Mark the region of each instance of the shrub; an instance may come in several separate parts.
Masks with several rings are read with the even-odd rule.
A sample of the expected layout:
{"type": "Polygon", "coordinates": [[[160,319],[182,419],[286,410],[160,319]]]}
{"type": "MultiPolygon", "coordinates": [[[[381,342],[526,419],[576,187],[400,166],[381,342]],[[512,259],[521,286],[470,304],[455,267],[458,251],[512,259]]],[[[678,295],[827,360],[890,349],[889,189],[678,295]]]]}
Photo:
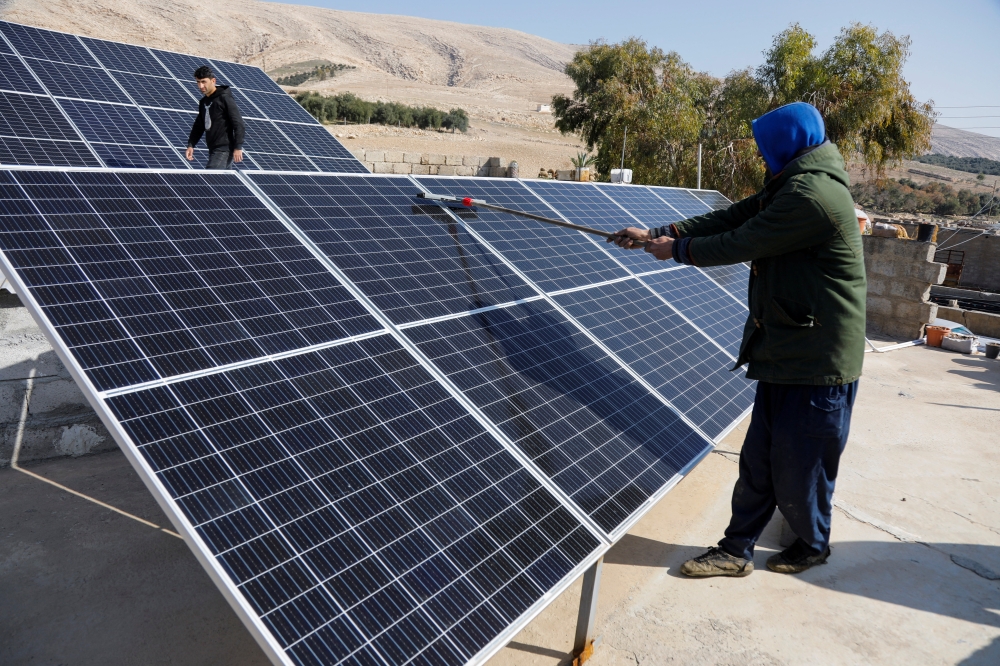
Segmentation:
{"type": "Polygon", "coordinates": [[[445,128],[465,132],[468,128],[468,116],[463,109],[453,109],[446,114],[441,110],[431,107],[414,107],[394,102],[367,102],[348,92],[330,96],[324,96],[314,91],[299,93],[294,99],[319,121],[332,123],[345,120],[357,124],[370,123],[427,129],[436,129],[445,128]]]}

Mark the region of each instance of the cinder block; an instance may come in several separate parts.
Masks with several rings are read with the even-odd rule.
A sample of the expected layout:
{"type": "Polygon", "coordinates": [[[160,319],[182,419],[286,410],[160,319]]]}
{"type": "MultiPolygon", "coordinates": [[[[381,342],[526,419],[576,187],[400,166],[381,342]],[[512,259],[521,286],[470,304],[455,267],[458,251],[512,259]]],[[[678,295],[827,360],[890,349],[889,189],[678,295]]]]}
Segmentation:
{"type": "Polygon", "coordinates": [[[447,155],[449,156],[445,156],[445,164],[451,166],[462,166],[463,162],[463,158],[460,156],[447,155]]]}
{"type": "Polygon", "coordinates": [[[506,161],[499,157],[491,157],[486,160],[485,165],[489,167],[504,167],[507,165],[506,161]]]}
{"type": "Polygon", "coordinates": [[[438,175],[439,165],[428,165],[429,173],[429,175],[438,175]]]}
{"type": "Polygon", "coordinates": [[[375,171],[375,163],[371,162],[366,162],[365,165],[369,172],[374,173],[375,171]]]}
{"type": "Polygon", "coordinates": [[[386,162],[374,162],[374,168],[373,173],[380,174],[393,173],[393,164],[386,162]]]}
{"type": "MultiPolygon", "coordinates": [[[[1000,315],[989,313],[970,311],[965,312],[965,322],[968,328],[978,335],[996,338],[1000,338],[1000,315]]],[[[940,314],[938,316],[944,318],[950,318],[940,314]]],[[[939,307],[939,313],[943,309],[939,307]]]]}
{"type": "Polygon", "coordinates": [[[464,156],[462,159],[463,166],[470,167],[477,167],[482,166],[483,158],[479,157],[469,156],[464,156]]]}
{"type": "Polygon", "coordinates": [[[385,151],[385,162],[403,162],[403,151],[385,151]]]}
{"type": "Polygon", "coordinates": [[[393,166],[392,173],[397,174],[410,174],[412,169],[413,164],[402,162],[396,162],[391,165],[393,166]]]}
{"type": "Polygon", "coordinates": [[[896,299],[919,303],[925,301],[929,298],[930,290],[930,285],[928,282],[911,279],[901,278],[896,278],[888,283],[888,295],[896,299]]]}
{"type": "Polygon", "coordinates": [[[867,277],[867,292],[870,298],[872,295],[881,296],[885,296],[889,290],[889,283],[883,276],[870,273],[867,277]]]}
{"type": "Polygon", "coordinates": [[[426,164],[433,165],[443,165],[446,163],[444,155],[438,154],[429,154],[425,156],[427,160],[426,164]]]}
{"type": "Polygon", "coordinates": [[[489,175],[492,177],[507,177],[507,168],[504,166],[489,167],[489,175]]]}
{"type": "Polygon", "coordinates": [[[354,148],[349,151],[360,161],[365,162],[365,150],[360,148],[354,148]]]}
{"type": "Polygon", "coordinates": [[[421,164],[421,155],[418,153],[404,153],[403,157],[403,161],[407,163],[414,164],[421,164]]]}
{"type": "Polygon", "coordinates": [[[445,176],[452,176],[456,175],[456,167],[448,165],[439,165],[438,168],[438,175],[445,176]]]}
{"type": "Polygon", "coordinates": [[[484,177],[489,176],[490,167],[483,164],[476,170],[476,175],[480,177],[484,177]]]}
{"type": "Polygon", "coordinates": [[[456,175],[463,176],[474,176],[478,167],[466,166],[456,167],[456,175]]]}
{"type": "Polygon", "coordinates": [[[425,164],[413,164],[411,173],[415,175],[430,175],[430,166],[425,164]]]}
{"type": "Polygon", "coordinates": [[[893,309],[893,303],[890,299],[883,297],[869,295],[866,301],[866,311],[870,319],[873,315],[886,316],[891,316],[893,309]]]}
{"type": "Polygon", "coordinates": [[[385,162],[385,151],[369,150],[365,152],[365,161],[370,162],[385,162]]]}

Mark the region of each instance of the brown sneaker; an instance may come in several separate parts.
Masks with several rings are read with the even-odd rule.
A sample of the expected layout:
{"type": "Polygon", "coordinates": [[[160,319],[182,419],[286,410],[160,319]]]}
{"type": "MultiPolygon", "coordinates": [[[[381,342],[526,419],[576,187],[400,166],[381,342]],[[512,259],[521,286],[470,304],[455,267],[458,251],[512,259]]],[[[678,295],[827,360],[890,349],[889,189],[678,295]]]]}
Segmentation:
{"type": "Polygon", "coordinates": [[[783,551],[768,558],[767,567],[774,572],[794,574],[802,572],[816,565],[826,564],[832,550],[828,546],[823,553],[817,554],[801,539],[797,539],[791,546],[783,551]]]}
{"type": "Polygon", "coordinates": [[[719,547],[712,547],[705,553],[687,561],[680,567],[680,572],[689,577],[708,577],[719,576],[742,577],[746,576],[753,572],[754,568],[753,561],[731,555],[719,547]]]}

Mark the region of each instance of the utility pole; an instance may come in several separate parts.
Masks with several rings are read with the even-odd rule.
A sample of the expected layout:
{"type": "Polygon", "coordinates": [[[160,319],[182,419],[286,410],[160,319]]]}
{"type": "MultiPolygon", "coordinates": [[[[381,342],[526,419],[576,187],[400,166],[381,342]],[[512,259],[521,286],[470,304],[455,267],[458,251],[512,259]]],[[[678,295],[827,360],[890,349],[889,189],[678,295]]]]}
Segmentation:
{"type": "Polygon", "coordinates": [[[624,130],[623,145],[621,157],[621,164],[620,168],[624,171],[624,166],[625,152],[627,136],[627,124],[624,130]]]}
{"type": "Polygon", "coordinates": [[[701,190],[702,170],[702,144],[700,141],[698,145],[697,166],[697,182],[696,189],[701,190]]]}

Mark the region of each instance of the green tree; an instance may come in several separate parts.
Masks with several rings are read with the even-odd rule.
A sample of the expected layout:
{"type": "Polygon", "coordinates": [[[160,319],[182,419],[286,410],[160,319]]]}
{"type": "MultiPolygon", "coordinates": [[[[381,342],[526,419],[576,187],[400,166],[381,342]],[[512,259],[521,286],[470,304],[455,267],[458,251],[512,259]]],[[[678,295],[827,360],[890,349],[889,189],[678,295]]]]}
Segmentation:
{"type": "Polygon", "coordinates": [[[905,158],[912,158],[927,150],[934,116],[931,106],[915,100],[901,71],[909,52],[909,39],[856,23],[843,29],[829,50],[817,55],[815,38],[796,24],[776,36],[760,67],[736,71],[720,80],[694,70],[675,53],[666,53],[635,38],[613,45],[599,41],[577,54],[565,69],[576,85],[572,98],[560,95],[553,98],[553,111],[559,131],[578,134],[596,155],[597,168],[602,175],[618,164],[624,140],[627,165],[633,169],[636,182],[681,186],[694,186],[698,143],[703,146],[703,184],[739,198],[759,189],[764,172],[752,138],[751,121],[767,111],[797,100],[814,103],[826,119],[829,136],[848,158],[858,159],[872,172],[882,177],[887,166],[905,158]]]}
{"type": "Polygon", "coordinates": [[[466,112],[460,108],[454,108],[449,111],[442,122],[442,126],[446,129],[451,129],[453,133],[457,130],[463,133],[467,132],[469,125],[469,118],[466,112]]]}

